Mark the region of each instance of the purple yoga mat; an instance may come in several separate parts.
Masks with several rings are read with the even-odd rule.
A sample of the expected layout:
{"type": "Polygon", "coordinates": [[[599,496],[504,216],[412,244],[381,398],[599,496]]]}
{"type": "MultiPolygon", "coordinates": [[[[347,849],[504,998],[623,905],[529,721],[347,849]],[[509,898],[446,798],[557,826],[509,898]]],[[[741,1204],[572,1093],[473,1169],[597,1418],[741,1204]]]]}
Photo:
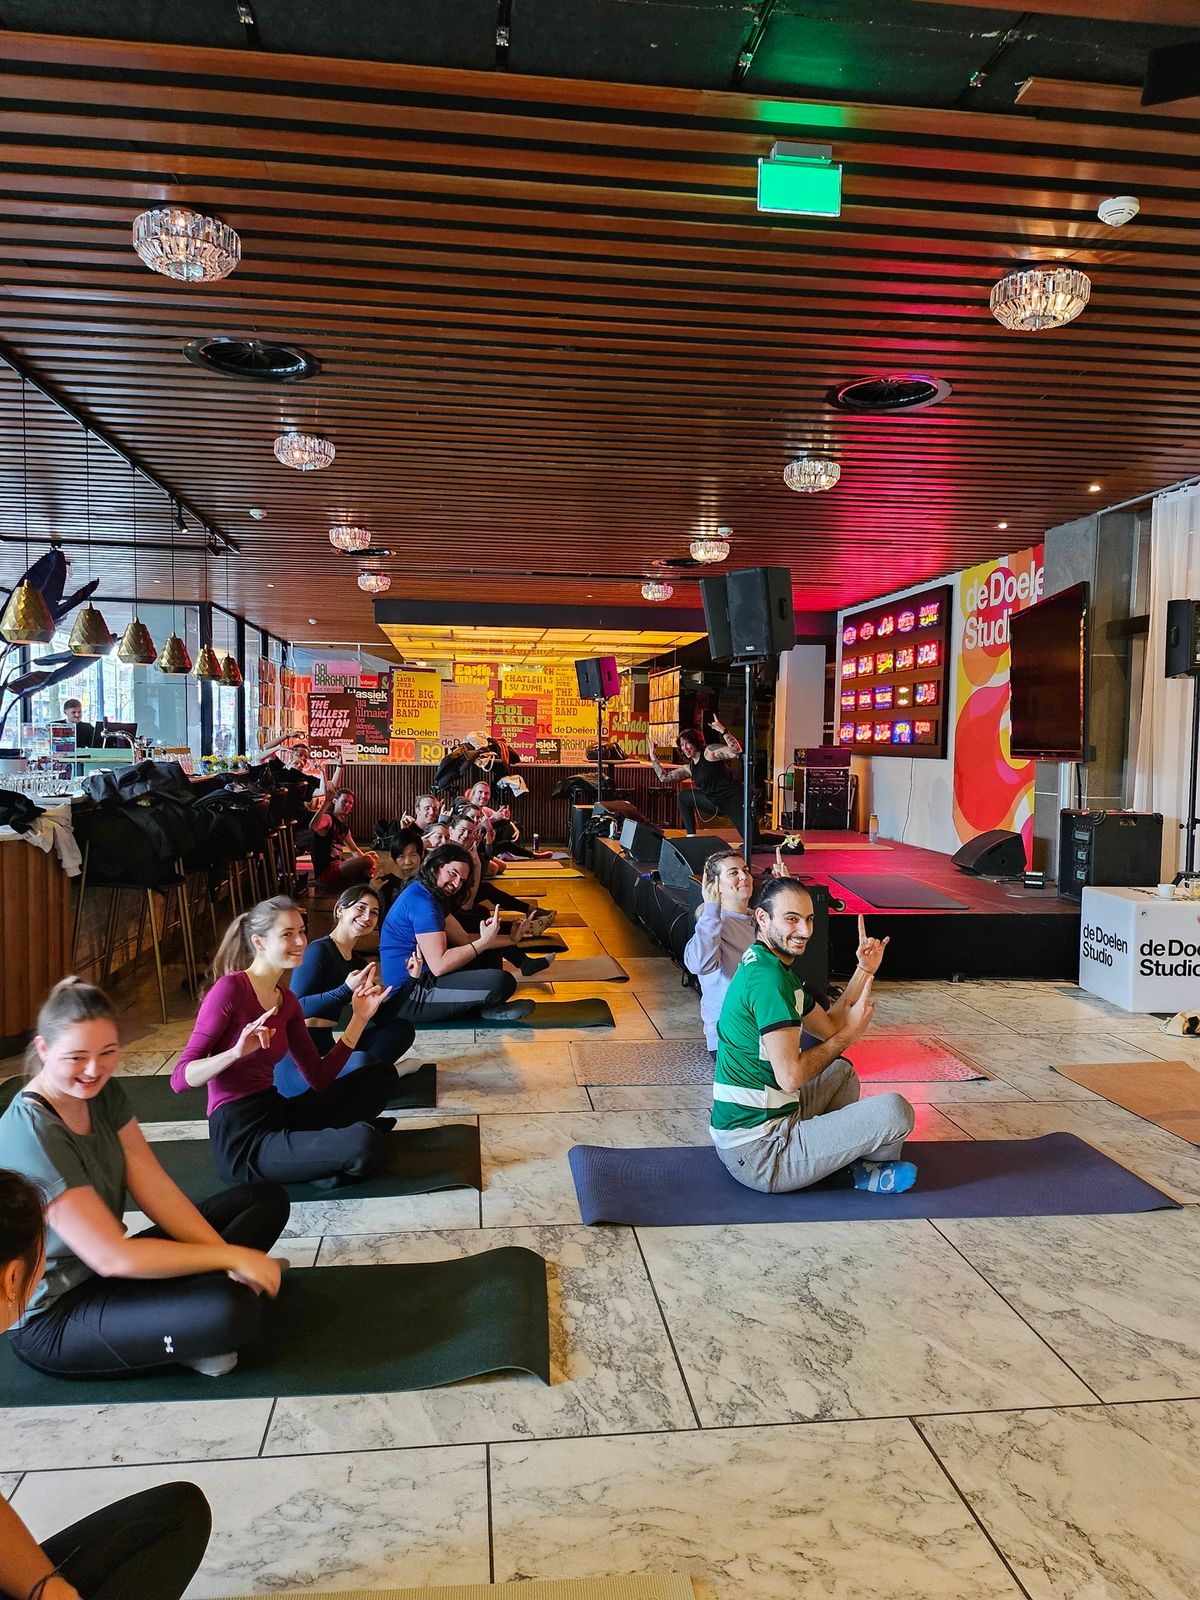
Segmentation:
{"type": "Polygon", "coordinates": [[[916,1187],[903,1195],[889,1196],[822,1186],[769,1196],[739,1184],[729,1175],[711,1147],[620,1149],[583,1145],[571,1148],[569,1158],[583,1222],[654,1226],[811,1221],[1127,1213],[1177,1207],[1176,1202],[1074,1135],[1058,1132],[1027,1140],[909,1142],[904,1152],[920,1169],[916,1187]]]}

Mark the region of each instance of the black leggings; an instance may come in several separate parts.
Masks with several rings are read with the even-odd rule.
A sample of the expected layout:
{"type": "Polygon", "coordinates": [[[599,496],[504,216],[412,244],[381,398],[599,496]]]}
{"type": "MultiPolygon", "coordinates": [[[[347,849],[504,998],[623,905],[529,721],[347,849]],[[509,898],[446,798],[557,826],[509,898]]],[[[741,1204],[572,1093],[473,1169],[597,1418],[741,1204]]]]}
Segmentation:
{"type": "Polygon", "coordinates": [[[718,814],[727,814],[744,838],[743,797],[740,793],[725,793],[718,797],[698,788],[680,789],[678,800],[683,825],[688,835],[695,835],[698,822],[705,824],[712,822],[718,814]]]}
{"type": "MultiPolygon", "coordinates": [[[[45,1313],[37,1315],[11,1335],[14,1353],[31,1368],[57,1377],[106,1377],[147,1372],[180,1362],[230,1353],[253,1341],[260,1332],[262,1304],[255,1290],[234,1282],[222,1271],[175,1278],[142,1280],[92,1277],[60,1297],[45,1313]]],[[[253,1184],[226,1190],[201,1203],[197,1208],[227,1243],[266,1252],[275,1244],[289,1217],[289,1201],[283,1189],[274,1184],[253,1184]]],[[[161,1228],[149,1228],[136,1237],[164,1239],[161,1228]]]]}
{"type": "Polygon", "coordinates": [[[265,1181],[284,1184],[326,1179],[357,1180],[369,1174],[385,1158],[387,1129],[377,1123],[397,1088],[398,1076],[391,1060],[376,1060],[337,1080],[325,1091],[310,1090],[293,1098],[284,1098],[274,1088],[220,1105],[208,1118],[214,1163],[227,1182],[265,1181]]]}
{"type": "Polygon", "coordinates": [[[402,1001],[401,1013],[419,1026],[436,1027],[439,1021],[462,1016],[489,1006],[505,1003],[514,993],[518,979],[502,969],[503,954],[485,951],[468,965],[429,982],[423,980],[414,984],[402,1001]]]}
{"type": "Polygon", "coordinates": [[[171,1482],[132,1495],[99,1510],[40,1542],[43,1550],[64,1578],[85,1600],[179,1600],[200,1565],[211,1533],[211,1512],[204,1494],[189,1482],[171,1482]]]}

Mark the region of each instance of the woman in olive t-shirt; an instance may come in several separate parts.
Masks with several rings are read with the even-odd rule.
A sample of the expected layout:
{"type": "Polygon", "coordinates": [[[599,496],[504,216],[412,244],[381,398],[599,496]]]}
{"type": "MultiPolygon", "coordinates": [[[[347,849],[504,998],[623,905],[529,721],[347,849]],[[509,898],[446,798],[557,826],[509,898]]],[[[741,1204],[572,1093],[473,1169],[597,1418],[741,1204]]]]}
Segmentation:
{"type": "Polygon", "coordinates": [[[280,1266],[265,1253],[276,1242],[290,1213],[286,1192],[275,1184],[248,1184],[226,1191],[195,1207],[166,1174],[143,1135],[115,1072],[119,1058],[118,1032],[111,1006],[101,991],[70,977],[55,987],[39,1014],[34,1046],[40,1069],[0,1118],[0,1167],[17,1172],[42,1189],[47,1225],[45,1271],[11,1340],[20,1360],[47,1374],[80,1378],[125,1374],[181,1364],[217,1376],[236,1365],[236,1351],[260,1332],[262,1294],[274,1297],[279,1288],[280,1266]],[[155,1225],[131,1238],[122,1224],[127,1194],[155,1225]]]}

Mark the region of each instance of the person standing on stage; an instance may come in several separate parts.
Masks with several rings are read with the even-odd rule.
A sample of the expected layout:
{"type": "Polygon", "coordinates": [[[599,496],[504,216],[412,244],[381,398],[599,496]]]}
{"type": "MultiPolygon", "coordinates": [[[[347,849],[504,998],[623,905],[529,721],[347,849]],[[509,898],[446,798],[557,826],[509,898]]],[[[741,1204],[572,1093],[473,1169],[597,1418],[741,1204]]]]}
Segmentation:
{"type": "Polygon", "coordinates": [[[696,834],[697,822],[710,823],[721,813],[728,815],[745,838],[742,787],[729,766],[742,755],[742,747],[716,718],[710,724],[722,742],[706,743],[703,734],[695,728],[681,730],[677,743],[685,764],[663,768],[652,743],[648,744],[651,764],[661,783],[678,784],[690,779],[692,787],[679,791],[678,802],[682,823],[688,835],[696,834]]]}

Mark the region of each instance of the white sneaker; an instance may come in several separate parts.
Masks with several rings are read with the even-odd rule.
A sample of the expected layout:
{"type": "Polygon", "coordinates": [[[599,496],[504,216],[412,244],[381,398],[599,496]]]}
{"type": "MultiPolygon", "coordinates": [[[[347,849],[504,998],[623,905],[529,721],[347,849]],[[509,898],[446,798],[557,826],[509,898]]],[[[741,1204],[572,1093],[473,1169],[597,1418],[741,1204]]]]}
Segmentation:
{"type": "Polygon", "coordinates": [[[238,1356],[235,1351],[226,1354],[184,1361],[181,1364],[203,1375],[216,1377],[226,1375],[237,1366],[238,1356]]]}

